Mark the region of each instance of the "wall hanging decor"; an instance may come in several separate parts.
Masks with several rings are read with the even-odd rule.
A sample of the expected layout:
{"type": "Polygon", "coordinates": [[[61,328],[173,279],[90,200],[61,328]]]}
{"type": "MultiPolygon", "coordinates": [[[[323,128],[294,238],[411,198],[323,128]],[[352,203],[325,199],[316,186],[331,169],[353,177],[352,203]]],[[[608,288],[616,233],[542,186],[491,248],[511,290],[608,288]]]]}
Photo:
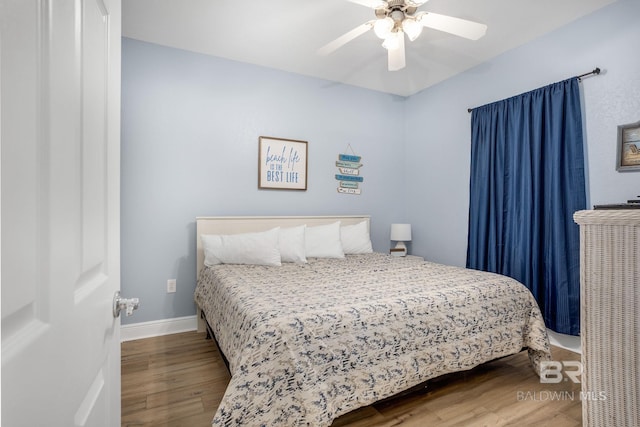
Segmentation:
{"type": "Polygon", "coordinates": [[[360,156],[355,155],[350,143],[345,151],[351,151],[352,154],[339,154],[336,163],[339,173],[334,176],[339,182],[337,190],[338,192],[343,194],[360,195],[361,191],[358,184],[363,182],[363,177],[360,176],[360,169],[362,165],[360,156]]]}
{"type": "Polygon", "coordinates": [[[308,145],[306,141],[259,136],[258,189],[307,190],[307,155],[308,145]]]}
{"type": "Polygon", "coordinates": [[[617,162],[616,166],[616,170],[620,172],[627,171],[640,171],[640,121],[635,123],[618,126],[617,162]]]}

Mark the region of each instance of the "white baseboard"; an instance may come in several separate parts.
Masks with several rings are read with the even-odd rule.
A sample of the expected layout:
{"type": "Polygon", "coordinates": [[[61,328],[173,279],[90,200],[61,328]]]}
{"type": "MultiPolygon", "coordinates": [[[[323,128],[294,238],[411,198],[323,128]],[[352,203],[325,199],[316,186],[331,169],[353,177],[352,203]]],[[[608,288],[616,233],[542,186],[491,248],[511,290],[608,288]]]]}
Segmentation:
{"type": "Polygon", "coordinates": [[[558,333],[549,329],[547,329],[548,334],[550,343],[555,346],[559,347],[581,354],[581,338],[578,336],[572,336],[558,333]]]}
{"type": "Polygon", "coordinates": [[[153,337],[197,330],[197,317],[196,319],[196,315],[176,318],[122,325],[121,328],[121,342],[153,337]]]}

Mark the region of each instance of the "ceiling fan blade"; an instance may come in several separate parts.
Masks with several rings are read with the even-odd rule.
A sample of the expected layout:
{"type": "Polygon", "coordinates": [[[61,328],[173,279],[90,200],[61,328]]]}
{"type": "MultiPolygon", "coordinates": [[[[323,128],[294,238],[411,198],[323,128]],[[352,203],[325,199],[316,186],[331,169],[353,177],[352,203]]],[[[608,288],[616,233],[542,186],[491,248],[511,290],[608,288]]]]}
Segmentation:
{"type": "Polygon", "coordinates": [[[327,55],[333,52],[344,45],[349,42],[368,31],[374,26],[371,20],[353,29],[327,44],[319,49],[317,52],[320,55],[327,55]]]}
{"type": "Polygon", "coordinates": [[[388,71],[397,71],[405,67],[406,63],[405,58],[405,54],[404,33],[399,39],[399,46],[395,49],[388,49],[388,71]]]}
{"type": "Polygon", "coordinates": [[[427,12],[426,12],[420,16],[418,20],[423,26],[446,32],[472,40],[476,40],[484,36],[487,29],[486,25],[454,17],[427,12]]]}
{"type": "Polygon", "coordinates": [[[382,0],[347,0],[350,1],[350,2],[375,9],[377,8],[386,6],[386,2],[382,0]]]}

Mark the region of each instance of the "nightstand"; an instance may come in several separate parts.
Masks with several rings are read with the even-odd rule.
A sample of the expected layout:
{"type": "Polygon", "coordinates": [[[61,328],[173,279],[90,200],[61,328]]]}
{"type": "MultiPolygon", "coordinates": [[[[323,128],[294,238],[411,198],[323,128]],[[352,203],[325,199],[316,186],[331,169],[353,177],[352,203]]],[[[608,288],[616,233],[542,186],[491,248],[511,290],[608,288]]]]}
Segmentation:
{"type": "Polygon", "coordinates": [[[392,254],[391,258],[400,260],[417,261],[424,261],[424,258],[420,256],[412,255],[408,255],[400,257],[401,256],[393,256],[392,254]]]}

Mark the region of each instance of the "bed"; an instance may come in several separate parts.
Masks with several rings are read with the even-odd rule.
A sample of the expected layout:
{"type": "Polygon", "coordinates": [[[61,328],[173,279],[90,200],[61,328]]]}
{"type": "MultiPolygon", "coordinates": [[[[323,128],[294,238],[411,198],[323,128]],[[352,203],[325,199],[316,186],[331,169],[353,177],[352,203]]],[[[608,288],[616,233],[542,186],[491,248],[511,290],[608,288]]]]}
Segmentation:
{"type": "Polygon", "coordinates": [[[201,217],[197,219],[197,284],[195,295],[202,330],[205,319],[228,363],[231,379],[213,421],[213,425],[290,426],[306,425],[327,426],[338,416],[401,392],[440,375],[470,369],[480,364],[527,349],[533,369],[539,372],[540,361],[551,359],[546,329],[536,302],[530,292],[515,280],[500,275],[426,262],[418,258],[399,258],[359,249],[345,249],[351,243],[344,241],[344,258],[333,258],[309,248],[307,262],[283,262],[279,265],[208,263],[217,248],[210,238],[238,237],[305,228],[308,242],[333,234],[337,223],[345,237],[357,228],[360,241],[365,226],[368,239],[369,216],[323,216],[319,217],[201,217]]]}

